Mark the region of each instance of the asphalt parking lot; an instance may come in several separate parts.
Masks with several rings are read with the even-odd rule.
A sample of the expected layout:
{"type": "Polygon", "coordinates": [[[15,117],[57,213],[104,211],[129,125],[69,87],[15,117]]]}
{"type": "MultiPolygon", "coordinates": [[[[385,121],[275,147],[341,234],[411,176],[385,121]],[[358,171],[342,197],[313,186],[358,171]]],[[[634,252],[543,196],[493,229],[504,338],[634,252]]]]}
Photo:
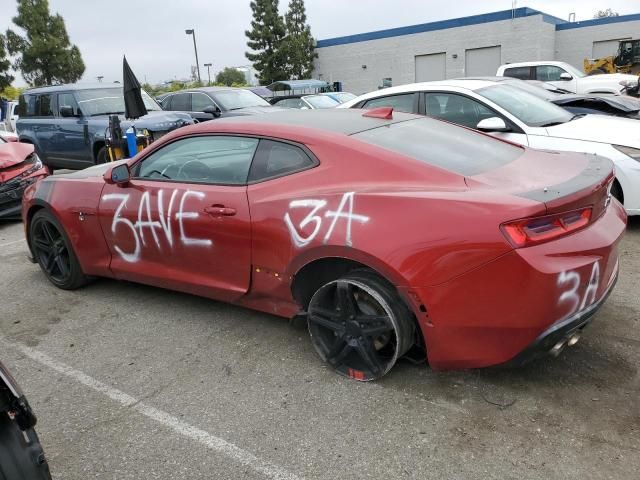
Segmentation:
{"type": "Polygon", "coordinates": [[[28,262],[21,223],[0,223],[0,357],[17,377],[39,417],[38,430],[55,479],[201,479],[315,478],[570,479],[636,479],[640,468],[640,297],[637,292],[640,264],[640,219],[632,219],[621,249],[621,275],[616,289],[580,342],[556,359],[546,359],[517,370],[493,370],[435,373],[426,366],[402,363],[380,382],[363,384],[344,379],[325,369],[316,357],[304,328],[271,316],[191,296],[123,282],[100,280],[76,292],[61,291],[49,284],[37,266],[28,262]]]}

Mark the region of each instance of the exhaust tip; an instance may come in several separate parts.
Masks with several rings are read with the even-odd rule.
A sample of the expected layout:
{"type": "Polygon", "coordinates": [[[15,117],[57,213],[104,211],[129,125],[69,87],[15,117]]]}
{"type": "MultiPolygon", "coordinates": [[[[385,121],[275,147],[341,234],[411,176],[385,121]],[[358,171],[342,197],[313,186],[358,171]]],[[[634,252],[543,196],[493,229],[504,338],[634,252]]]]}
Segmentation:
{"type": "Polygon", "coordinates": [[[580,339],[580,335],[581,334],[577,333],[571,336],[567,342],[568,347],[569,346],[572,346],[576,344],[579,340],[580,339]]]}
{"type": "Polygon", "coordinates": [[[564,348],[566,344],[566,340],[563,339],[554,345],[549,352],[552,356],[556,357],[561,353],[564,348]]]}

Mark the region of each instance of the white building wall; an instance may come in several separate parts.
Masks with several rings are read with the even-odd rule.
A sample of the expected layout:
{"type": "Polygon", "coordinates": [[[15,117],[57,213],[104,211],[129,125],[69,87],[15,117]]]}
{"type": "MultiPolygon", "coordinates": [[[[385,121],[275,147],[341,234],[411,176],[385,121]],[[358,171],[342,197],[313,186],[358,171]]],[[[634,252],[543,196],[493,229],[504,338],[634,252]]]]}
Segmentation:
{"type": "Polygon", "coordinates": [[[342,81],[344,90],[359,94],[374,90],[381,86],[383,78],[392,77],[394,86],[414,82],[415,78],[415,56],[435,53],[446,52],[446,77],[452,78],[465,76],[465,49],[501,45],[501,63],[528,60],[545,60],[554,58],[555,36],[555,25],[543,21],[542,14],[526,17],[393,37],[319,48],[317,49],[318,57],[315,62],[314,78],[318,78],[329,82],[342,81]]]}
{"type": "Polygon", "coordinates": [[[640,20],[635,21],[629,21],[561,30],[556,31],[556,59],[562,61],[569,63],[582,70],[584,58],[592,58],[593,43],[599,41],[614,40],[627,38],[631,38],[635,39],[640,38],[640,20]]]}

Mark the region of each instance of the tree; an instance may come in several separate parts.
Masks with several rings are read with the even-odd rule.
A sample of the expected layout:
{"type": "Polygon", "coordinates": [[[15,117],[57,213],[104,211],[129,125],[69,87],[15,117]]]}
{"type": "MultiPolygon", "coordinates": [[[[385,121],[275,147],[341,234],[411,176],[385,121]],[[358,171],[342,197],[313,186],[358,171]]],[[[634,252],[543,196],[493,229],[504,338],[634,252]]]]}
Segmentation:
{"type": "Polygon", "coordinates": [[[73,83],[80,79],[85,69],[81,54],[77,46],[71,45],[63,19],[59,14],[50,15],[48,0],[18,0],[18,14],[13,19],[13,23],[25,32],[21,35],[11,30],[7,30],[7,45],[10,54],[17,56],[14,67],[20,71],[24,79],[32,86],[37,86],[58,83],[73,83]]]}
{"type": "Polygon", "coordinates": [[[226,86],[231,86],[234,84],[246,84],[246,79],[244,73],[243,73],[237,69],[230,67],[226,67],[221,71],[217,74],[215,79],[216,83],[222,84],[226,86]]]}
{"type": "Polygon", "coordinates": [[[606,10],[599,10],[594,16],[594,18],[598,18],[615,17],[619,16],[618,12],[614,12],[611,8],[607,8],[606,10]]]}
{"type": "Polygon", "coordinates": [[[11,66],[11,63],[7,56],[7,52],[5,46],[5,40],[4,36],[0,35],[0,91],[10,86],[12,81],[15,80],[13,76],[9,74],[9,70],[11,66]]]}
{"type": "Polygon", "coordinates": [[[286,79],[285,62],[281,49],[282,41],[285,35],[284,21],[278,12],[278,0],[251,0],[250,5],[253,15],[250,30],[244,32],[248,39],[247,45],[252,51],[245,54],[252,63],[257,72],[261,85],[267,85],[278,80],[286,79]]]}
{"type": "Polygon", "coordinates": [[[289,79],[302,79],[311,77],[313,70],[313,63],[318,54],[315,51],[315,42],[311,34],[310,26],[306,22],[307,20],[304,0],[291,0],[285,18],[286,35],[283,42],[283,52],[287,62],[286,66],[289,79]]]}

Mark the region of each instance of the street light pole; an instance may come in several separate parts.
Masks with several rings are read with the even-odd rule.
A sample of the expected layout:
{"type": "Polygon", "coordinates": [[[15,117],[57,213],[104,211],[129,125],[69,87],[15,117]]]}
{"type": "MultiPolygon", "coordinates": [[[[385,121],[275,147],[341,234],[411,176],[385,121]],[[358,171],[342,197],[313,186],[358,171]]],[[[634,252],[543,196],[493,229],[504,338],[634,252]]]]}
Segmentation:
{"type": "Polygon", "coordinates": [[[210,68],[212,65],[212,63],[206,63],[203,65],[207,67],[208,79],[208,85],[209,87],[211,83],[210,68]]]}
{"type": "Polygon", "coordinates": [[[198,77],[198,82],[201,83],[201,79],[200,72],[198,56],[196,43],[195,30],[193,29],[186,29],[185,32],[188,35],[192,35],[193,37],[193,41],[195,54],[196,62],[198,77]]]}

